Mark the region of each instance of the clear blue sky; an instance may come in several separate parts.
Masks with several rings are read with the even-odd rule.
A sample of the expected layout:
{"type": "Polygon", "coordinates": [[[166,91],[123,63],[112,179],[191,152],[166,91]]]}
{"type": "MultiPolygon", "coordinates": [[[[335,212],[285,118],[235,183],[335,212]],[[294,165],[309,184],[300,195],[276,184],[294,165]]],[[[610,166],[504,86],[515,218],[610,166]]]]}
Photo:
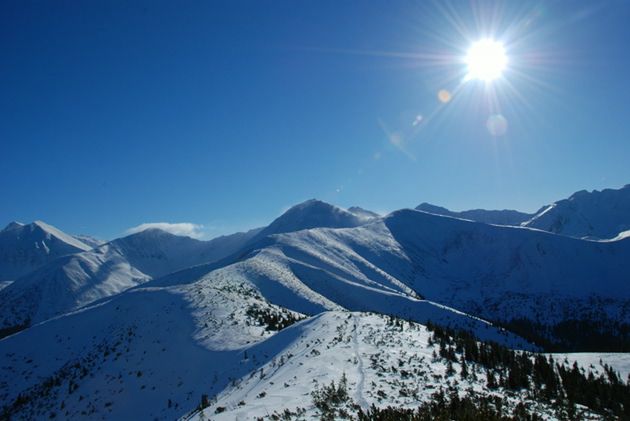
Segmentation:
{"type": "Polygon", "coordinates": [[[619,187],[630,182],[630,54],[630,2],[506,2],[458,2],[314,1],[262,1],[134,2],[100,1],[4,1],[0,6],[0,221],[42,219],[69,232],[112,238],[141,223],[166,221],[204,224],[209,236],[267,223],[291,204],[314,197],[343,206],[359,205],[379,212],[413,206],[425,201],[459,210],[467,208],[513,208],[529,211],[581,189],[619,187]],[[471,41],[490,34],[505,41],[510,66],[492,88],[500,100],[495,108],[487,106],[488,89],[481,81],[460,82],[466,66],[461,60],[471,41]],[[493,138],[486,128],[487,116],[499,111],[509,123],[505,135],[493,138]],[[453,93],[451,102],[441,104],[436,93],[443,88],[453,93]]]}

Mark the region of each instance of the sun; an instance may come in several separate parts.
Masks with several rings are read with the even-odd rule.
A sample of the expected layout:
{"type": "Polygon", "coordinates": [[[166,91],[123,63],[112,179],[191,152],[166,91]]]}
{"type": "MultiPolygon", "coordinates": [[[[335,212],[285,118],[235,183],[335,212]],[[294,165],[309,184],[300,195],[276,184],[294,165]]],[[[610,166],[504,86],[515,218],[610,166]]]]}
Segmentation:
{"type": "Polygon", "coordinates": [[[492,81],[502,76],[503,72],[507,66],[508,58],[505,52],[505,48],[501,42],[491,39],[483,39],[473,43],[466,55],[465,60],[468,70],[466,78],[468,80],[476,79],[488,82],[492,81]]]}

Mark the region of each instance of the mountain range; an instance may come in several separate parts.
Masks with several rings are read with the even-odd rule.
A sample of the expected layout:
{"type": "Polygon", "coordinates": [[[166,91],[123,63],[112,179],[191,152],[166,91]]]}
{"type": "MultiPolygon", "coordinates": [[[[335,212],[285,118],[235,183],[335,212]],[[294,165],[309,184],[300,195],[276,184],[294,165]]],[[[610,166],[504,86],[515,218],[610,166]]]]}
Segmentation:
{"type": "MultiPolygon", "coordinates": [[[[294,206],[265,227],[205,241],[149,229],[104,243],[72,236],[39,221],[28,225],[12,223],[0,233],[0,275],[10,284],[0,291],[0,363],[0,403],[6,417],[20,419],[46,418],[169,419],[180,417],[252,419],[286,411],[314,415],[323,410],[312,402],[311,390],[345,378],[353,405],[345,409],[408,405],[433,399],[430,390],[452,385],[450,367],[463,371],[464,364],[430,341],[432,325],[471,333],[475,339],[512,349],[534,351],[592,351],[590,358],[568,353],[563,368],[578,360],[585,375],[606,376],[611,366],[623,377],[630,373],[630,354],[606,354],[606,350],[630,352],[630,235],[630,186],[620,189],[577,193],[531,214],[514,211],[452,211],[424,203],[415,209],[401,209],[384,216],[355,206],[346,210],[314,199],[294,206]],[[427,385],[423,392],[411,390],[414,379],[427,385]]],[[[469,360],[477,377],[462,376],[462,388],[508,397],[507,389],[489,390],[485,377],[500,374],[469,360]]],[[[553,416],[555,409],[543,403],[538,414],[553,416]]],[[[599,409],[585,405],[584,414],[597,418],[599,409]]]]}
{"type": "Polygon", "coordinates": [[[491,224],[521,226],[539,229],[553,233],[582,238],[601,239],[610,239],[630,229],[628,218],[630,211],[630,185],[626,185],[620,189],[609,189],[588,191],[584,190],[575,193],[567,198],[542,207],[537,212],[530,214],[512,210],[487,210],[479,209],[457,212],[427,203],[420,204],[416,209],[430,213],[464,219],[491,224]]]}

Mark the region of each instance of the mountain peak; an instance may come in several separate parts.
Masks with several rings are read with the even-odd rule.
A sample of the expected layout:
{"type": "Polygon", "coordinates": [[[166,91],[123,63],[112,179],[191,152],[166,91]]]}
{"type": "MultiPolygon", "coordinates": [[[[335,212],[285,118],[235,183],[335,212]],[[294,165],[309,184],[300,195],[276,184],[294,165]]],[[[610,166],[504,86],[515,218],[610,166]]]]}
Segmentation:
{"type": "Polygon", "coordinates": [[[1,231],[8,231],[12,230],[17,229],[24,226],[24,224],[20,222],[16,221],[12,221],[1,231]]]}
{"type": "Polygon", "coordinates": [[[519,225],[524,222],[529,220],[533,215],[509,209],[497,210],[473,209],[456,212],[448,209],[425,202],[414,208],[417,210],[438,215],[456,217],[454,218],[465,219],[489,224],[502,225],[519,225]]]}
{"type": "Polygon", "coordinates": [[[30,228],[31,233],[38,229],[42,231],[46,236],[53,236],[67,244],[77,248],[84,251],[91,249],[91,247],[72,236],[51,225],[44,222],[40,220],[36,220],[30,224],[23,226],[30,228]]]}
{"type": "Polygon", "coordinates": [[[365,219],[345,210],[331,204],[315,199],[311,199],[298,204],[290,208],[275,220],[258,235],[261,237],[273,234],[297,231],[305,229],[318,228],[346,228],[358,226],[364,223],[365,219]]]}
{"type": "Polygon", "coordinates": [[[567,199],[560,200],[543,208],[523,225],[556,233],[576,237],[584,237],[604,239],[615,238],[619,233],[630,229],[630,222],[628,218],[630,211],[630,184],[618,189],[608,189],[588,191],[584,189],[574,193],[567,199]]]}
{"type": "Polygon", "coordinates": [[[423,202],[414,209],[419,210],[430,213],[435,213],[441,215],[451,215],[452,213],[451,211],[443,207],[442,207],[425,202],[423,202]]]}
{"type": "Polygon", "coordinates": [[[347,209],[347,211],[357,216],[368,219],[377,218],[381,216],[378,213],[362,208],[358,206],[352,206],[347,209]]]}
{"type": "Polygon", "coordinates": [[[126,239],[137,241],[148,241],[162,239],[175,239],[179,238],[192,240],[197,241],[197,240],[185,235],[174,234],[166,230],[156,227],[148,227],[136,232],[130,233],[130,234],[115,241],[126,239]]]}
{"type": "Polygon", "coordinates": [[[313,198],[297,204],[291,207],[288,211],[291,211],[292,209],[301,210],[312,208],[335,208],[335,206],[326,202],[322,201],[318,199],[313,198]]]}
{"type": "Polygon", "coordinates": [[[29,224],[14,222],[9,223],[5,229],[0,232],[0,281],[12,281],[43,266],[59,257],[91,249],[91,247],[56,228],[41,221],[36,221],[29,224]]]}

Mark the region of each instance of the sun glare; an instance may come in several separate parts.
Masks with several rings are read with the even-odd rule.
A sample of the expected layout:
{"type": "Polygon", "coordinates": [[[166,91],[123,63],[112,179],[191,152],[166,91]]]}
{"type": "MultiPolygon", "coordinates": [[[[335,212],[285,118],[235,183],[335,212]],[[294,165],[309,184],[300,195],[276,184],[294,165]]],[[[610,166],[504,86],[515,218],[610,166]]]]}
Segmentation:
{"type": "Polygon", "coordinates": [[[484,39],[474,43],[469,49],[465,59],[468,68],[467,79],[476,79],[488,82],[496,79],[500,77],[506,67],[508,59],[503,45],[501,42],[490,39],[484,39]]]}

